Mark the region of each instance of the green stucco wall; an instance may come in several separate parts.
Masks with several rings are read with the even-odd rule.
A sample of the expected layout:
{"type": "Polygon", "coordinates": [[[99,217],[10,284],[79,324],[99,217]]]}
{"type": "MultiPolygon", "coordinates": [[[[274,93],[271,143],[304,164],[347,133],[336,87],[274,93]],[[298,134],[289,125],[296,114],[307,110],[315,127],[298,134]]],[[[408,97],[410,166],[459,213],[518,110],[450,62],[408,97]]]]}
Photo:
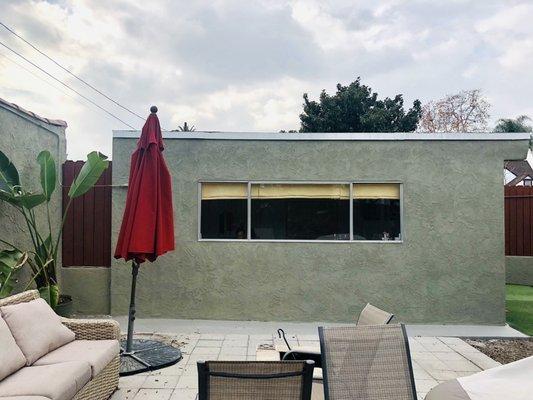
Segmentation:
{"type": "MultiPolygon", "coordinates": [[[[137,302],[139,316],[239,320],[352,321],[367,301],[396,314],[399,320],[412,323],[503,324],[505,281],[502,166],[505,159],[524,159],[528,141],[243,141],[166,139],[165,156],[173,177],[176,251],[162,257],[153,264],[143,265],[139,276],[137,302]],[[352,180],[399,181],[403,182],[404,243],[300,243],[198,242],[198,180],[281,180],[348,181],[352,180]]],[[[114,261],[112,267],[111,294],[111,311],[114,315],[127,313],[130,285],[130,267],[122,261],[114,261]]],[[[127,183],[130,156],[135,146],[136,138],[115,138],[113,142],[113,184],[119,185],[127,183]]],[[[116,241],[125,202],[126,188],[116,186],[113,190],[113,247],[116,241]]]]}
{"type": "Polygon", "coordinates": [[[507,283],[533,286],[533,257],[507,256],[506,259],[506,279],[507,283]]]}
{"type": "MultiPolygon", "coordinates": [[[[17,168],[23,185],[37,191],[41,191],[39,172],[39,166],[36,161],[37,155],[43,150],[49,150],[56,162],[58,177],[61,177],[60,168],[66,158],[65,127],[48,124],[36,119],[17,110],[12,110],[7,106],[0,104],[0,149],[10,158],[17,168]]],[[[20,214],[7,204],[0,202],[0,238],[9,241],[22,249],[33,250],[24,220],[20,214]]],[[[61,223],[61,190],[59,186],[52,198],[50,209],[52,226],[59,227],[61,223]]],[[[24,268],[19,275],[18,291],[24,288],[28,282],[30,277],[29,268],[24,268]]],[[[45,207],[39,207],[37,214],[38,223],[46,229],[45,207]]],[[[1,244],[0,248],[5,248],[1,244]]]]}
{"type": "Polygon", "coordinates": [[[61,272],[62,280],[62,288],[64,292],[72,295],[73,299],[73,310],[76,314],[85,315],[107,315],[110,311],[110,278],[111,272],[109,268],[87,267],[64,267],[61,272]]]}

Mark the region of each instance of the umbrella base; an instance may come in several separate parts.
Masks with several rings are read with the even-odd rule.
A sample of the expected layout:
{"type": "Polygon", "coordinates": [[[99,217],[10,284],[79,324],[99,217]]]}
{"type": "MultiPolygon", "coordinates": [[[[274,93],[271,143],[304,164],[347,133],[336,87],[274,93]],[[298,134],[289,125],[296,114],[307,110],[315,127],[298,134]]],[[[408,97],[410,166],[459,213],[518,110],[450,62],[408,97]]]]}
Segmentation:
{"type": "Polygon", "coordinates": [[[182,359],[182,354],[180,350],[171,346],[155,340],[135,339],[132,343],[132,352],[125,352],[126,340],[121,341],[121,355],[120,376],[125,376],[164,368],[175,364],[182,359]]]}

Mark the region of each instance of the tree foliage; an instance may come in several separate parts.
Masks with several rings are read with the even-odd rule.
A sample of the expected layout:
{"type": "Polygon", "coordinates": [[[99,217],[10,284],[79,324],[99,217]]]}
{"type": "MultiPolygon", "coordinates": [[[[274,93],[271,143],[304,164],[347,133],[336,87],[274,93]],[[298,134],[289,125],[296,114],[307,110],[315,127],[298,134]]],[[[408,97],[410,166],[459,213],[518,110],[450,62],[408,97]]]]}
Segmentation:
{"type": "Polygon", "coordinates": [[[532,120],[526,115],[522,115],[514,119],[499,119],[494,129],[494,132],[532,132],[533,130],[532,126],[527,122],[532,120]]]}
{"type": "Polygon", "coordinates": [[[338,83],[336,94],[328,95],[324,89],[321,93],[318,101],[309,100],[307,92],[303,96],[304,100],[303,111],[300,115],[301,127],[299,132],[409,132],[415,130],[421,115],[421,105],[419,100],[415,100],[412,107],[406,112],[404,108],[403,95],[399,94],[392,98],[387,97],[382,100],[378,100],[378,94],[369,87],[361,84],[359,77],[346,87],[338,83]]]}
{"type": "Polygon", "coordinates": [[[487,132],[490,105],[484,97],[479,89],[463,91],[456,94],[448,95],[441,99],[436,101],[431,101],[422,107],[422,115],[417,130],[421,132],[487,132]]]}

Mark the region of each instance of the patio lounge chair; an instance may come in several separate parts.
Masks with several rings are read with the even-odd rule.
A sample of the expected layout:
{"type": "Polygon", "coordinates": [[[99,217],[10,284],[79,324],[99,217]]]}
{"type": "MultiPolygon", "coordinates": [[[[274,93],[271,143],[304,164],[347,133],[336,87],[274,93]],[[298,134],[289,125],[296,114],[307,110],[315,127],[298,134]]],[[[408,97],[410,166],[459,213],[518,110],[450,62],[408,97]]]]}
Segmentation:
{"type": "Polygon", "coordinates": [[[199,361],[197,364],[199,389],[198,400],[264,400],[268,399],[285,400],[310,400],[312,380],[312,376],[314,365],[312,361],[293,361],[289,362],[271,361],[199,361]]]}
{"type": "Polygon", "coordinates": [[[532,377],[533,369],[533,356],[524,359],[476,373],[469,376],[459,378],[444,382],[431,389],[424,399],[429,400],[463,400],[482,399],[491,400],[499,399],[526,400],[532,398],[533,388],[533,381],[532,377]]]}
{"type": "MultiPolygon", "coordinates": [[[[394,316],[395,315],[376,307],[369,303],[367,303],[359,315],[356,324],[357,326],[364,325],[385,325],[390,323],[394,316]]],[[[297,346],[284,353],[282,357],[283,360],[303,360],[310,359],[315,361],[315,368],[321,368],[321,357],[319,349],[315,349],[308,347],[303,347],[297,346]]]]}
{"type": "Polygon", "coordinates": [[[385,325],[390,323],[394,316],[394,315],[370,304],[368,302],[361,312],[357,321],[356,325],[385,325]]]}
{"type": "Polygon", "coordinates": [[[325,328],[319,326],[319,333],[322,355],[324,394],[326,399],[331,400],[365,399],[380,400],[417,400],[408,341],[404,325],[370,325],[366,326],[325,328]]]}

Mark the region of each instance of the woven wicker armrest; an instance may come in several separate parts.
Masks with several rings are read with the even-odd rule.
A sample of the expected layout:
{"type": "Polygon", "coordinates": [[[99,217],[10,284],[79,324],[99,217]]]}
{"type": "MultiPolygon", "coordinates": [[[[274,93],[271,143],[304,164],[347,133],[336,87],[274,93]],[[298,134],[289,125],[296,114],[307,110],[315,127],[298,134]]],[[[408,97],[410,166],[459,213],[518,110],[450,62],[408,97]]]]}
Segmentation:
{"type": "Polygon", "coordinates": [[[0,306],[14,305],[31,301],[39,298],[39,292],[36,290],[31,290],[20,293],[4,298],[0,299],[0,306]]]}
{"type": "Polygon", "coordinates": [[[100,340],[111,339],[120,340],[120,328],[118,322],[110,319],[72,319],[62,318],[62,324],[74,332],[77,340],[85,339],[86,340],[100,340]]]}

